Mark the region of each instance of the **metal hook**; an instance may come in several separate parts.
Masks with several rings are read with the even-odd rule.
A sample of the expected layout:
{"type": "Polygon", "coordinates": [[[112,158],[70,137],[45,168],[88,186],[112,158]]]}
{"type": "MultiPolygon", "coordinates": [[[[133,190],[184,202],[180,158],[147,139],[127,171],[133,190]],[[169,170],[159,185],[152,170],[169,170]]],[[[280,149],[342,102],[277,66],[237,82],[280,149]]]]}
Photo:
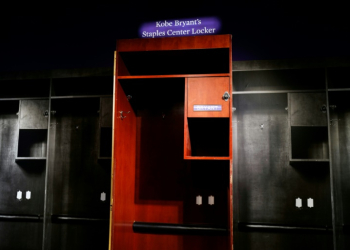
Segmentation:
{"type": "Polygon", "coordinates": [[[337,122],[341,120],[342,119],[331,119],[330,122],[330,126],[334,125],[334,122],[337,122]]]}
{"type": "MultiPolygon", "coordinates": [[[[127,117],[123,115],[124,111],[119,111],[120,115],[118,118],[120,118],[122,120],[127,117]]],[[[127,114],[131,113],[130,112],[129,110],[128,112],[124,112],[127,114]]]]}

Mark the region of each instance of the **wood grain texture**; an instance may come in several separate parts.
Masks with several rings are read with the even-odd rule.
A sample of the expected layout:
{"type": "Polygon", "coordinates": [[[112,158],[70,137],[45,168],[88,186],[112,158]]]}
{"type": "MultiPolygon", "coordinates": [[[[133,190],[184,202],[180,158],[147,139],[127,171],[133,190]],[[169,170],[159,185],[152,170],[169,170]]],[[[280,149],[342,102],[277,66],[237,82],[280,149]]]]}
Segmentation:
{"type": "Polygon", "coordinates": [[[233,200],[234,202],[233,194],[234,196],[233,189],[233,135],[233,100],[232,96],[233,88],[232,55],[232,36],[230,36],[229,47],[229,70],[230,74],[229,81],[229,93],[231,97],[230,96],[229,103],[229,155],[230,159],[229,174],[229,182],[228,203],[228,207],[229,211],[228,214],[229,222],[228,220],[229,232],[230,236],[229,237],[229,249],[233,250],[234,246],[233,223],[233,211],[234,207],[233,200]]]}
{"type": "Polygon", "coordinates": [[[228,48],[231,46],[231,35],[217,35],[213,36],[193,36],[185,37],[163,38],[153,38],[131,39],[117,40],[117,52],[138,51],[150,51],[175,50],[198,49],[228,48]]]}
{"type": "Polygon", "coordinates": [[[188,116],[188,109],[185,107],[188,107],[188,91],[186,91],[188,88],[188,78],[186,78],[185,81],[185,99],[184,118],[184,159],[187,159],[187,157],[191,156],[191,149],[190,136],[189,132],[187,116],[188,116]]]}
{"type": "Polygon", "coordinates": [[[116,52],[116,56],[117,64],[118,70],[117,68],[118,75],[125,76],[130,76],[130,74],[123,60],[118,52],[116,52]]]}
{"type": "Polygon", "coordinates": [[[227,77],[206,77],[202,78],[189,78],[188,81],[187,91],[188,91],[187,117],[229,117],[230,105],[229,107],[230,102],[221,99],[225,92],[228,92],[230,95],[229,78],[227,77]],[[200,111],[194,111],[193,108],[194,105],[222,105],[222,111],[210,111],[206,112],[200,111]]]}
{"type": "Polygon", "coordinates": [[[186,155],[184,158],[184,159],[191,160],[229,160],[232,158],[228,157],[224,157],[208,156],[190,156],[186,155]]]}
{"type": "Polygon", "coordinates": [[[230,74],[224,73],[220,74],[185,74],[167,75],[141,75],[131,76],[127,76],[121,75],[123,76],[118,76],[118,79],[135,79],[160,78],[190,78],[209,77],[219,77],[230,76],[230,74]]]}
{"type": "MultiPolygon", "coordinates": [[[[232,142],[228,142],[230,149],[226,157],[192,157],[190,161],[184,160],[184,149],[187,145],[183,138],[190,135],[186,129],[187,111],[186,99],[187,92],[177,79],[175,83],[172,78],[196,79],[200,76],[225,79],[226,89],[219,96],[220,101],[225,91],[231,92],[230,82],[231,70],[231,63],[226,63],[223,69],[216,69],[212,72],[207,68],[202,72],[196,69],[193,74],[182,73],[182,69],[168,74],[166,69],[155,71],[157,75],[137,69],[141,64],[131,64],[133,68],[130,72],[134,76],[129,76],[123,69],[123,65],[116,67],[115,86],[114,135],[113,166],[114,170],[113,187],[113,216],[111,249],[115,250],[144,249],[190,250],[195,249],[207,250],[212,249],[228,249],[233,240],[227,236],[202,236],[160,235],[133,233],[132,228],[133,221],[160,223],[193,224],[218,224],[226,226],[232,225],[230,213],[230,199],[232,192],[230,188],[229,179],[232,169],[229,160],[231,156],[232,142]],[[214,194],[216,201],[216,206],[199,206],[194,203],[197,193],[203,194],[204,202],[207,203],[207,195],[214,194]],[[129,112],[124,119],[120,119],[118,111],[129,112]],[[126,94],[134,97],[128,102],[126,94]],[[132,93],[136,87],[140,93],[132,93]],[[170,89],[172,95],[164,95],[170,89]],[[178,92],[179,85],[183,89],[178,92]],[[212,177],[216,180],[209,181],[212,177]],[[184,99],[179,100],[179,96],[184,99]]],[[[206,49],[219,48],[231,49],[231,36],[227,35],[217,36],[183,37],[168,39],[134,39],[118,41],[117,46],[118,52],[132,52],[206,49]]],[[[225,119],[229,120],[231,100],[227,102],[225,119]]],[[[227,124],[227,137],[231,136],[230,121],[227,124]]],[[[127,55],[121,53],[125,60],[127,55]]],[[[131,62],[124,61],[127,66],[131,62]]],[[[227,59],[232,57],[227,54],[227,59]]]]}
{"type": "Polygon", "coordinates": [[[134,217],[135,209],[134,203],[135,183],[135,167],[136,161],[135,157],[136,153],[136,117],[118,80],[115,84],[115,95],[114,134],[113,171],[113,214],[112,237],[111,245],[113,250],[133,249],[134,235],[132,231],[132,224],[135,219],[134,217]],[[129,112],[124,119],[120,118],[120,111],[129,112]]]}

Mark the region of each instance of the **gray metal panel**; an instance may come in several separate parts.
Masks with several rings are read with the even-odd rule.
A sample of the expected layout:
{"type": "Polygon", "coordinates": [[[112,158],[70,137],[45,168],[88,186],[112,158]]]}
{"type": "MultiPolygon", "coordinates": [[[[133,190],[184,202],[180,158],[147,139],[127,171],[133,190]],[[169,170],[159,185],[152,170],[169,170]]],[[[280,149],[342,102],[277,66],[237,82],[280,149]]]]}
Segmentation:
{"type": "Polygon", "coordinates": [[[234,249],[255,250],[293,250],[308,250],[312,249],[323,250],[332,250],[332,234],[316,233],[303,233],[305,232],[294,233],[266,232],[258,231],[256,232],[235,232],[240,239],[240,244],[234,249]]]}
{"type": "Polygon", "coordinates": [[[91,99],[68,99],[52,100],[52,109],[57,112],[51,116],[50,133],[50,162],[52,169],[53,183],[51,196],[53,196],[52,214],[62,214],[86,216],[108,217],[109,213],[110,171],[110,162],[98,162],[99,132],[99,118],[98,114],[99,104],[99,98],[91,99]],[[100,201],[100,195],[102,192],[106,192],[106,201],[100,201]]]}
{"type": "Polygon", "coordinates": [[[291,90],[300,90],[321,89],[325,89],[324,82],[324,69],[293,69],[289,70],[275,70],[253,71],[233,72],[233,91],[264,91],[291,90]]]}
{"type": "Polygon", "coordinates": [[[289,109],[291,117],[291,126],[327,126],[327,113],[321,111],[321,107],[326,105],[326,93],[290,93],[290,105],[289,109]]]}
{"type": "Polygon", "coordinates": [[[350,245],[349,232],[343,232],[343,225],[350,225],[350,216],[348,212],[350,209],[350,202],[349,198],[350,194],[350,184],[349,180],[350,176],[350,108],[348,101],[350,97],[350,92],[333,92],[329,94],[329,103],[331,107],[337,106],[334,108],[330,108],[330,117],[331,123],[330,127],[331,151],[332,160],[334,199],[335,208],[334,212],[336,217],[335,227],[340,240],[338,241],[339,249],[349,249],[350,245]]]}
{"type": "Polygon", "coordinates": [[[331,225],[331,215],[329,179],[329,171],[328,166],[313,166],[308,163],[293,167],[289,165],[288,113],[285,109],[287,105],[287,94],[255,95],[234,95],[234,105],[237,109],[234,113],[235,122],[232,126],[237,126],[237,137],[233,139],[236,146],[237,153],[233,154],[238,158],[234,162],[234,166],[238,183],[237,193],[239,202],[239,214],[235,221],[251,223],[263,223],[287,225],[331,225]],[[312,209],[306,207],[306,200],[310,197],[314,199],[316,206],[312,209]],[[299,196],[303,201],[303,209],[295,208],[295,200],[299,196]]]}
{"type": "Polygon", "coordinates": [[[0,99],[7,98],[31,98],[36,97],[40,98],[44,97],[48,98],[49,94],[49,83],[48,79],[41,79],[25,80],[21,80],[19,81],[14,79],[4,80],[1,76],[0,79],[0,85],[3,86],[7,86],[1,89],[0,95],[0,99]]]}
{"type": "Polygon", "coordinates": [[[42,231],[43,231],[41,222],[20,222],[4,221],[0,221],[0,233],[1,237],[0,244],[0,249],[5,250],[36,250],[41,249],[42,237],[42,231]]]}
{"type": "Polygon", "coordinates": [[[42,214],[43,212],[44,189],[45,167],[45,161],[21,162],[15,162],[17,150],[18,132],[18,118],[16,114],[18,110],[18,101],[10,101],[0,103],[11,110],[7,112],[4,107],[0,108],[0,188],[0,214],[42,214]],[[16,195],[18,190],[23,191],[23,197],[21,201],[17,200],[16,195]],[[30,200],[25,200],[25,192],[30,190],[32,194],[30,200]]]}
{"type": "Polygon", "coordinates": [[[268,60],[260,60],[238,61],[232,61],[232,71],[246,71],[267,70],[271,70],[294,69],[306,69],[330,67],[350,67],[350,62],[349,58],[342,57],[340,58],[320,58],[310,59],[312,58],[307,59],[303,58],[304,59],[290,59],[268,60]]]}
{"type": "Polygon", "coordinates": [[[334,68],[328,69],[328,82],[329,88],[350,88],[350,67],[348,66],[349,67],[334,68]]]}
{"type": "Polygon", "coordinates": [[[103,127],[112,127],[112,122],[113,102],[113,98],[111,97],[102,97],[104,98],[100,98],[100,126],[103,127]]]}
{"type": "Polygon", "coordinates": [[[113,76],[113,67],[102,67],[100,68],[90,68],[68,69],[55,69],[51,70],[33,71],[5,72],[1,72],[0,77],[1,75],[1,80],[14,80],[35,79],[39,79],[60,78],[77,77],[100,76],[113,76]]]}
{"type": "Polygon", "coordinates": [[[291,148],[292,146],[291,155],[291,160],[299,159],[303,159],[309,161],[312,159],[325,161],[325,160],[329,159],[328,136],[327,126],[322,127],[314,126],[309,127],[307,126],[292,126],[291,129],[291,148]]]}
{"type": "Polygon", "coordinates": [[[21,159],[23,159],[44,158],[46,157],[47,145],[47,129],[20,129],[19,132],[18,147],[18,151],[16,160],[21,159]]]}
{"type": "Polygon", "coordinates": [[[44,116],[44,112],[48,110],[49,105],[49,101],[47,100],[21,100],[20,103],[20,117],[19,115],[20,123],[19,128],[22,129],[47,129],[48,125],[48,120],[47,116],[44,116]]]}
{"type": "Polygon", "coordinates": [[[109,228],[108,223],[95,224],[77,223],[52,223],[52,237],[49,249],[54,250],[86,250],[90,249],[107,250],[108,248],[108,240],[109,228]]]}

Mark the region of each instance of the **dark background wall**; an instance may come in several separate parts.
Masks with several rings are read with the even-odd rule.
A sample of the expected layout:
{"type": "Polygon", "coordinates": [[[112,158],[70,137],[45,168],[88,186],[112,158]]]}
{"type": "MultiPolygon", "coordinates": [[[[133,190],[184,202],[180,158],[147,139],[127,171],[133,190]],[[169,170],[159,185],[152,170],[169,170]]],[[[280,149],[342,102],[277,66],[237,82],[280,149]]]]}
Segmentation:
{"type": "Polygon", "coordinates": [[[339,5],[319,2],[315,3],[301,3],[295,2],[283,5],[279,2],[265,1],[258,3],[240,4],[233,2],[228,4],[215,1],[201,1],[197,4],[190,5],[187,1],[168,1],[151,1],[135,2],[108,4],[71,4],[67,5],[59,4],[41,4],[27,3],[23,5],[16,3],[0,5],[0,71],[35,70],[64,68],[109,67],[113,65],[113,53],[116,39],[125,38],[138,38],[138,27],[145,21],[157,21],[167,19],[215,16],[220,18],[222,22],[222,33],[233,35],[233,61],[246,60],[333,57],[350,57],[350,50],[348,45],[350,41],[350,22],[346,12],[348,8],[339,5]]]}

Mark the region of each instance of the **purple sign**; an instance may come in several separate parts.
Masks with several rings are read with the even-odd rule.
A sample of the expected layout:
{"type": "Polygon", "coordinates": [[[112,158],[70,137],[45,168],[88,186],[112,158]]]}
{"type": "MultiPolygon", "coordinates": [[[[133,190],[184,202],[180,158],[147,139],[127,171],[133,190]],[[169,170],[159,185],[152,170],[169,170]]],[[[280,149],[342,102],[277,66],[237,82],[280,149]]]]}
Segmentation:
{"type": "Polygon", "coordinates": [[[194,105],[193,107],[193,111],[222,111],[222,105],[194,105]]]}
{"type": "Polygon", "coordinates": [[[139,30],[139,36],[143,38],[169,37],[180,36],[184,36],[207,35],[216,34],[220,31],[221,23],[219,19],[215,17],[203,17],[205,18],[189,19],[164,20],[146,23],[142,24],[139,30]]]}

